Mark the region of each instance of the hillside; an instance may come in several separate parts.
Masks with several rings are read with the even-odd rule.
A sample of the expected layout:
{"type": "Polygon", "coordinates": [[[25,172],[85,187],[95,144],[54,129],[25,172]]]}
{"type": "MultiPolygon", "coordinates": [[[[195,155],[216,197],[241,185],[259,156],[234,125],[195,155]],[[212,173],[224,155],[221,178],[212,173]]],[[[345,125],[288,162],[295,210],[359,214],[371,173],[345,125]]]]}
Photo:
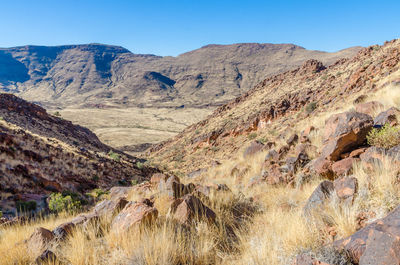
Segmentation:
{"type": "Polygon", "coordinates": [[[165,57],[150,55],[134,54],[121,47],[96,44],[59,46],[53,47],[29,46],[0,49],[0,89],[7,92],[12,92],[25,99],[42,103],[48,106],[64,107],[79,104],[89,106],[113,104],[127,106],[203,106],[220,104],[240,95],[269,75],[285,71],[301,64],[307,59],[314,58],[322,61],[328,65],[340,58],[352,56],[360,48],[354,47],[334,53],[307,50],[293,44],[267,44],[245,43],[229,45],[209,45],[193,51],[182,54],[176,57],[165,57]]]}
{"type": "Polygon", "coordinates": [[[169,164],[170,169],[174,168],[185,173],[210,166],[215,160],[220,161],[230,160],[253,141],[258,139],[263,142],[284,142],[293,132],[300,132],[307,123],[312,124],[311,120],[331,113],[340,108],[353,108],[353,100],[360,95],[370,96],[392,84],[398,84],[399,78],[398,66],[400,41],[396,40],[381,46],[373,46],[363,49],[353,58],[340,60],[331,66],[325,67],[322,62],[315,60],[310,60],[306,62],[299,68],[267,78],[245,94],[227,104],[216,109],[209,117],[189,127],[172,139],[153,147],[150,154],[154,161],[161,164],[169,164]]]}
{"type": "Polygon", "coordinates": [[[40,211],[46,208],[46,198],[53,192],[67,192],[76,194],[85,198],[87,193],[97,188],[107,189],[115,185],[128,184],[132,182],[141,182],[149,178],[149,176],[158,170],[142,166],[138,167],[137,164],[144,161],[127,155],[104,144],[88,129],[71,123],[60,118],[50,115],[41,107],[23,100],[11,94],[0,94],[0,207],[3,214],[15,216],[17,203],[29,201],[35,201],[38,207],[34,210],[40,211]]]}

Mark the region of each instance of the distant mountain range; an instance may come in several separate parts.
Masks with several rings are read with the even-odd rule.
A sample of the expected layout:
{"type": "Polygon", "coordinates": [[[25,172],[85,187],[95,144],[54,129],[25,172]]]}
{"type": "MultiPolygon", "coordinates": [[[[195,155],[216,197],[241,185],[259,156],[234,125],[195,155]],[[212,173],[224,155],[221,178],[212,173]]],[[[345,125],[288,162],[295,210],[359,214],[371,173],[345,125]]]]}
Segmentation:
{"type": "Polygon", "coordinates": [[[326,65],[330,65],[340,58],[353,56],[361,47],[354,47],[333,53],[308,50],[292,44],[270,44],[245,43],[228,45],[210,45],[182,54],[177,57],[135,54],[122,47],[97,44],[57,46],[53,47],[37,46],[28,46],[0,49],[0,91],[13,93],[25,99],[39,103],[46,107],[58,107],[77,106],[86,107],[107,105],[157,107],[164,106],[182,106],[203,107],[220,105],[242,94],[269,76],[289,70],[300,65],[309,58],[318,59],[326,65]]]}

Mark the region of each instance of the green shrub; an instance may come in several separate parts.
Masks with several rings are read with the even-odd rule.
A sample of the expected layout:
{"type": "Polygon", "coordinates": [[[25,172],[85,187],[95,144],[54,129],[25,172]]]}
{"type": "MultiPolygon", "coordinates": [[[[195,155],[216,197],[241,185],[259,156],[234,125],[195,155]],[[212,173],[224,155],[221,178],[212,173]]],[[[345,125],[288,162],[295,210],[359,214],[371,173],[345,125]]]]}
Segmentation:
{"type": "Polygon", "coordinates": [[[136,165],[138,169],[143,169],[144,167],[144,163],[140,162],[137,162],[136,165]]]}
{"type": "Polygon", "coordinates": [[[110,150],[108,154],[109,157],[115,161],[120,162],[120,155],[110,150]]]}
{"type": "Polygon", "coordinates": [[[257,137],[257,133],[251,133],[248,135],[248,139],[251,140],[255,139],[257,137]]]}
{"type": "Polygon", "coordinates": [[[317,107],[317,103],[316,102],[312,102],[308,104],[305,109],[308,114],[314,111],[317,107]]]}
{"type": "Polygon", "coordinates": [[[3,215],[2,211],[1,210],[0,213],[0,219],[3,215]]]}
{"type": "Polygon", "coordinates": [[[54,193],[50,195],[49,205],[49,209],[53,212],[57,213],[62,212],[69,212],[67,213],[75,212],[81,208],[81,202],[78,200],[73,198],[73,196],[69,195],[64,195],[60,193],[54,193]]]}
{"type": "Polygon", "coordinates": [[[397,145],[400,144],[400,127],[398,126],[390,126],[389,124],[385,124],[382,128],[374,128],[368,133],[367,137],[367,141],[369,145],[373,146],[382,147],[387,149],[397,145]]]}
{"type": "Polygon", "coordinates": [[[61,115],[59,111],[56,111],[54,114],[54,116],[60,117],[61,115]]]}
{"type": "Polygon", "coordinates": [[[37,205],[36,201],[18,201],[17,200],[16,205],[17,212],[26,212],[35,211],[37,209],[37,205]]]}

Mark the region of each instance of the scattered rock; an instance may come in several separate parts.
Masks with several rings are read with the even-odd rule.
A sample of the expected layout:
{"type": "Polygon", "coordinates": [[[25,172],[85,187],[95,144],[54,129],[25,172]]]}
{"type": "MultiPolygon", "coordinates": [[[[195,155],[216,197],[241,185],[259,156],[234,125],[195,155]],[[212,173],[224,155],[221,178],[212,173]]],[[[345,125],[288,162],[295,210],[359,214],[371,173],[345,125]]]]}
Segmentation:
{"type": "Polygon", "coordinates": [[[334,184],[330,181],[322,181],[317,187],[311,195],[309,199],[307,200],[306,204],[303,209],[303,213],[307,216],[310,216],[314,210],[322,206],[330,196],[334,190],[334,184]]]}
{"type": "Polygon", "coordinates": [[[65,240],[67,236],[71,235],[71,234],[76,226],[75,224],[71,222],[67,222],[67,223],[62,224],[57,227],[53,230],[53,232],[55,239],[61,241],[65,240]]]}
{"type": "Polygon", "coordinates": [[[314,159],[311,163],[311,167],[315,174],[319,175],[325,178],[332,179],[334,178],[334,174],[332,170],[332,162],[322,157],[318,157],[320,158],[314,159]]]}
{"type": "Polygon", "coordinates": [[[341,177],[343,178],[337,179],[333,182],[334,188],[339,199],[342,201],[349,203],[353,203],[356,193],[357,195],[358,189],[358,182],[356,178],[354,177],[341,177]]]}
{"type": "Polygon", "coordinates": [[[346,112],[334,115],[327,119],[325,123],[324,146],[321,153],[321,157],[325,158],[332,161],[336,161],[340,159],[340,155],[344,153],[352,150],[352,149],[361,145],[366,141],[366,136],[372,127],[373,123],[372,118],[367,114],[355,112],[346,112]]]}
{"type": "Polygon", "coordinates": [[[396,264],[400,264],[400,207],[395,208],[389,215],[370,224],[355,233],[350,237],[334,242],[333,245],[338,249],[348,252],[353,263],[363,265],[384,264],[382,265],[396,264]]]}
{"type": "Polygon", "coordinates": [[[388,125],[394,126],[398,124],[397,117],[398,116],[400,115],[400,110],[394,107],[391,108],[381,113],[374,119],[374,126],[383,126],[386,124],[390,124],[388,125]]]}
{"type": "Polygon", "coordinates": [[[335,174],[337,176],[346,176],[351,174],[353,169],[353,165],[358,159],[351,157],[350,157],[334,162],[332,165],[332,170],[335,174]]]}
{"type": "Polygon", "coordinates": [[[357,112],[367,114],[371,116],[374,116],[374,113],[378,110],[383,108],[384,107],[383,104],[377,101],[371,101],[369,102],[361,103],[356,105],[355,108],[355,109],[357,112]]]}
{"type": "Polygon", "coordinates": [[[300,137],[300,141],[301,143],[305,143],[309,141],[309,137],[311,132],[315,130],[316,129],[312,126],[310,126],[308,127],[304,130],[301,132],[300,137]]]}
{"type": "Polygon", "coordinates": [[[183,197],[176,200],[171,206],[169,210],[168,216],[171,216],[175,220],[182,224],[188,224],[195,220],[201,220],[201,219],[213,222],[216,218],[216,214],[212,210],[202,203],[202,201],[196,197],[190,194],[183,197]]]}
{"type": "Polygon", "coordinates": [[[49,230],[42,227],[40,227],[35,229],[35,230],[28,240],[26,240],[26,241],[28,248],[33,249],[38,249],[43,248],[52,241],[55,237],[53,233],[49,230]]]}
{"type": "Polygon", "coordinates": [[[57,258],[55,254],[51,251],[49,250],[45,250],[42,254],[37,257],[35,261],[35,264],[39,265],[46,264],[52,264],[56,262],[57,258]]]}
{"type": "Polygon", "coordinates": [[[245,149],[244,154],[243,153],[244,158],[247,158],[252,156],[258,153],[264,149],[266,147],[261,142],[257,141],[253,141],[250,146],[245,149]]]}
{"type": "Polygon", "coordinates": [[[287,145],[292,146],[297,144],[299,138],[297,134],[294,134],[290,136],[287,141],[286,140],[287,145]]]}
{"type": "Polygon", "coordinates": [[[138,226],[143,225],[147,225],[152,223],[156,220],[158,216],[158,210],[151,205],[150,206],[147,200],[142,202],[132,202],[128,203],[125,207],[114,219],[111,225],[111,230],[115,232],[126,232],[131,229],[138,226]]]}

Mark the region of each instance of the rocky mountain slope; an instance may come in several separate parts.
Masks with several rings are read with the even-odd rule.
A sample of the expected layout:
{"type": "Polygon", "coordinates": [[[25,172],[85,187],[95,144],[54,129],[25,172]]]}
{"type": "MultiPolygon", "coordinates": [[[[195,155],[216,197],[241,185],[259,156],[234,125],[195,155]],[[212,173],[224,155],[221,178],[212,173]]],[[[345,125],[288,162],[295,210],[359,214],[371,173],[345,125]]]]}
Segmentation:
{"type": "Polygon", "coordinates": [[[313,58],[320,60],[326,65],[330,65],[340,58],[350,57],[361,48],[355,47],[333,53],[307,50],[293,44],[268,44],[244,43],[229,45],[209,45],[193,51],[182,54],[176,57],[163,57],[151,55],[134,54],[121,47],[97,44],[60,46],[54,47],[30,46],[0,49],[0,90],[13,93],[25,99],[54,107],[64,107],[79,104],[88,107],[100,107],[108,104],[128,106],[197,106],[218,105],[240,95],[268,76],[285,71],[302,64],[305,60],[313,58]]]}
{"type": "Polygon", "coordinates": [[[310,60],[304,63],[301,67],[266,79],[246,93],[227,104],[218,108],[206,119],[189,127],[175,137],[152,148],[151,155],[155,160],[163,164],[169,162],[171,166],[187,172],[211,165],[214,160],[229,160],[241,149],[254,140],[265,142],[286,139],[290,133],[299,130],[300,124],[310,123],[310,119],[333,111],[337,108],[346,104],[351,107],[356,96],[374,93],[385,87],[399,83],[398,63],[399,59],[399,41],[395,40],[382,46],[373,46],[363,49],[354,57],[350,59],[343,59],[328,67],[316,60],[310,60]]]}
{"type": "Polygon", "coordinates": [[[146,179],[157,170],[139,165],[142,161],[118,151],[101,143],[97,137],[89,130],[57,117],[49,115],[44,109],[34,104],[25,101],[10,94],[0,94],[0,209],[5,214],[15,214],[16,202],[35,201],[42,207],[46,197],[52,192],[72,192],[85,197],[85,193],[97,188],[106,189],[114,185],[129,184],[133,181],[140,182],[146,179]]]}

